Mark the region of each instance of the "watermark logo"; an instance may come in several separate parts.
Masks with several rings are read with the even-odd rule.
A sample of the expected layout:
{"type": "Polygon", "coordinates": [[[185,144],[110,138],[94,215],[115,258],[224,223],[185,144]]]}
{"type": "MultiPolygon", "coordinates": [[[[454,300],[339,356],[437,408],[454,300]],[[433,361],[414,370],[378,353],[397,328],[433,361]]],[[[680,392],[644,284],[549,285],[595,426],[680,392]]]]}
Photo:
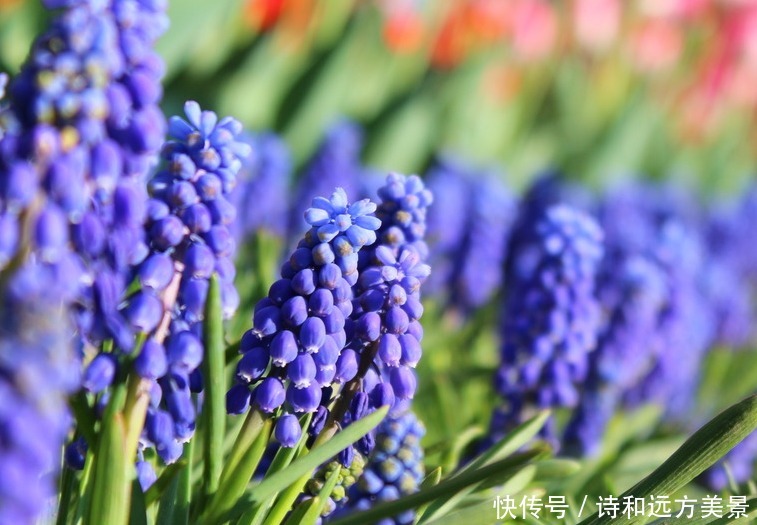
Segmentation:
{"type": "Polygon", "coordinates": [[[629,496],[618,497],[610,495],[598,497],[596,501],[589,501],[589,496],[584,496],[582,502],[569,502],[565,496],[552,495],[544,497],[533,495],[512,496],[508,495],[497,495],[492,501],[497,521],[533,518],[537,520],[547,517],[562,520],[569,514],[581,518],[593,513],[595,508],[599,517],[617,518],[621,517],[678,518],[692,519],[696,518],[726,518],[731,519],[746,518],[750,510],[746,495],[732,495],[725,499],[717,495],[707,495],[699,499],[691,498],[686,495],[680,498],[672,499],[668,496],[651,496],[644,498],[629,496]]]}

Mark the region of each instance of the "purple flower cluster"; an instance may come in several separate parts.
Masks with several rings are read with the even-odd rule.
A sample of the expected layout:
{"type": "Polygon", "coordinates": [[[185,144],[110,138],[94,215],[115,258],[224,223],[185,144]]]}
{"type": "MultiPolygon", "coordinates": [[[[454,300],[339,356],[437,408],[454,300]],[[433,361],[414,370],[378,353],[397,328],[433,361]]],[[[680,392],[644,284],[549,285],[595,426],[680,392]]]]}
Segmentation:
{"type": "Polygon", "coordinates": [[[565,431],[564,444],[567,453],[579,456],[593,456],[598,452],[605,429],[609,421],[619,407],[622,395],[641,380],[649,371],[662,348],[657,328],[667,292],[664,274],[654,263],[641,255],[631,256],[613,254],[608,245],[608,253],[602,264],[598,281],[599,300],[605,320],[599,330],[599,338],[596,350],[590,354],[589,372],[583,387],[579,404],[565,431]]]}
{"type": "Polygon", "coordinates": [[[195,409],[190,393],[201,389],[200,366],[204,354],[201,331],[210,276],[215,272],[219,277],[224,318],[229,318],[236,310],[239,298],[233,283],[235,272],[233,261],[235,242],[228,228],[237,212],[227,198],[234,188],[242,157],[250,153],[250,145],[237,141],[242,125],[231,117],[220,119],[212,111],[202,111],[196,102],[187,102],[185,106],[186,120],[176,116],[170,119],[169,129],[172,140],[165,143],[161,154],[165,165],[148,184],[151,197],[147,204],[148,216],[146,229],[151,252],[135,270],[135,276],[142,287],[127,300],[126,317],[145,334],[153,334],[134,361],[134,371],[146,380],[155,381],[145,427],[147,443],[154,445],[163,460],[170,464],[181,454],[181,443],[191,437],[195,423],[195,409]]]}
{"type": "Polygon", "coordinates": [[[720,203],[708,210],[704,222],[704,245],[709,256],[707,269],[703,272],[705,280],[705,293],[711,300],[716,324],[715,331],[715,342],[734,349],[746,346],[753,339],[755,332],[753,321],[756,315],[753,302],[757,280],[757,254],[751,241],[752,235],[750,224],[757,219],[757,193],[753,188],[740,199],[734,199],[720,203]]]}
{"type": "MultiPolygon", "coordinates": [[[[334,513],[334,518],[348,513],[367,509],[379,502],[392,501],[417,491],[425,473],[423,463],[424,454],[420,442],[425,433],[425,428],[413,412],[408,411],[398,416],[390,416],[378,426],[375,449],[365,465],[362,476],[347,490],[347,503],[334,513]]],[[[415,513],[411,510],[380,522],[385,524],[410,525],[415,521],[415,513]]]]}
{"type": "MultiPolygon", "coordinates": [[[[33,216],[35,236],[31,247],[35,263],[41,260],[42,268],[35,271],[52,275],[47,279],[37,279],[40,294],[56,279],[66,281],[79,308],[78,322],[82,333],[93,345],[111,337],[126,351],[133,345],[130,328],[117,308],[126,286],[125,272],[147,254],[142,231],[145,197],[142,180],[155,157],[163,137],[164,119],[157,105],[161,97],[162,62],[151,47],[167,25],[164,2],[134,2],[123,0],[102,1],[47,1],[50,8],[65,8],[53,21],[48,31],[37,40],[28,60],[9,88],[10,99],[3,119],[9,122],[0,150],[0,195],[3,229],[18,230],[20,217],[33,216]]],[[[5,236],[0,251],[3,264],[9,262],[18,247],[18,237],[5,236]]]]}
{"type": "Polygon", "coordinates": [[[51,297],[49,302],[15,300],[4,296],[0,309],[0,397],[3,401],[0,407],[0,523],[26,524],[36,522],[56,489],[54,479],[59,467],[59,453],[71,422],[66,400],[78,383],[78,365],[73,357],[68,318],[65,311],[51,297]]]}
{"type": "MultiPolygon", "coordinates": [[[[281,278],[272,285],[267,296],[256,305],[252,328],[244,335],[240,351],[244,354],[237,367],[237,384],[230,389],[227,396],[228,413],[243,414],[251,403],[264,412],[272,412],[285,404],[294,412],[315,412],[322,402],[322,388],[352,380],[357,372],[357,354],[345,348],[347,341],[345,322],[352,312],[353,286],[358,280],[358,251],[375,242],[379,221],[373,214],[377,206],[366,199],[349,204],[345,191],[339,187],[330,198],[316,197],[304,216],[311,227],[289,259],[281,267],[281,278]]],[[[280,421],[283,444],[292,444],[301,431],[286,420],[280,421]]]]}
{"type": "Polygon", "coordinates": [[[433,293],[440,293],[449,285],[449,307],[466,313],[483,306],[495,295],[501,286],[508,238],[516,212],[515,200],[494,172],[475,172],[449,158],[431,170],[428,177],[428,184],[435,196],[435,204],[429,211],[429,242],[431,247],[434,276],[429,282],[433,293]]]}
{"type": "Polygon", "coordinates": [[[645,255],[657,266],[663,275],[666,289],[665,299],[659,314],[655,331],[660,340],[659,349],[650,372],[634,385],[630,385],[624,396],[625,405],[636,405],[649,402],[655,402],[666,408],[666,417],[682,422],[693,404],[702,361],[713,340],[714,325],[708,298],[702,293],[701,276],[704,268],[702,246],[696,231],[674,216],[649,214],[640,216],[639,220],[646,218],[647,234],[637,253],[645,255]]]}
{"type": "MultiPolygon", "coordinates": [[[[504,398],[505,404],[495,412],[491,426],[492,439],[496,440],[511,428],[524,421],[535,408],[575,407],[579,399],[579,387],[586,377],[588,366],[588,353],[594,349],[599,318],[599,309],[595,295],[595,278],[603,253],[601,229],[591,217],[569,206],[559,205],[545,209],[541,218],[530,226],[530,232],[519,232],[521,241],[513,248],[511,270],[502,326],[503,343],[501,353],[502,364],[495,378],[496,391],[504,398]]],[[[547,427],[544,434],[554,441],[554,429],[547,427]]]]}
{"type": "MultiPolygon", "coordinates": [[[[393,414],[399,414],[407,410],[415,393],[417,381],[414,369],[421,357],[422,351],[420,342],[424,334],[419,320],[423,310],[420,300],[420,286],[430,272],[430,268],[421,261],[421,253],[426,254],[427,250],[424,240],[426,225],[426,211],[432,200],[432,195],[417,176],[408,177],[394,173],[387,175],[385,184],[376,191],[381,202],[376,211],[376,216],[382,218],[378,232],[379,244],[361,251],[360,275],[353,288],[355,296],[353,310],[347,321],[348,343],[342,354],[350,364],[350,379],[356,388],[353,397],[340,400],[349,402],[348,409],[337,416],[339,425],[344,428],[382,406],[390,406],[393,414]]],[[[348,469],[357,457],[367,457],[374,451],[375,429],[340,453],[337,460],[348,469]]],[[[329,391],[308,430],[311,436],[318,436],[331,413],[326,407],[331,401],[329,391]]]]}
{"type": "Polygon", "coordinates": [[[290,212],[288,237],[292,245],[310,226],[302,217],[302,210],[307,208],[315,197],[328,194],[336,187],[342,187],[350,201],[357,198],[359,179],[362,168],[360,161],[360,153],[363,141],[362,132],[358,125],[348,120],[339,120],[328,129],[325,137],[317,150],[307,164],[301,177],[298,181],[290,212]]]}
{"type": "MultiPolygon", "coordinates": [[[[418,177],[390,174],[378,192],[381,202],[375,214],[381,219],[378,245],[366,251],[360,266],[360,277],[355,288],[355,307],[349,321],[352,338],[346,353],[353,355],[358,366],[355,377],[358,382],[358,394],[352,401],[351,410],[344,415],[343,426],[384,405],[390,405],[394,414],[406,410],[417,389],[417,380],[414,369],[421,358],[423,330],[419,320],[424,310],[420,300],[420,287],[430,273],[430,267],[423,262],[428,250],[425,244],[426,212],[432,201],[432,194],[418,177]]],[[[358,453],[368,456],[372,452],[374,432],[343,452],[340,457],[345,466],[349,465],[355,446],[358,453]]]]}

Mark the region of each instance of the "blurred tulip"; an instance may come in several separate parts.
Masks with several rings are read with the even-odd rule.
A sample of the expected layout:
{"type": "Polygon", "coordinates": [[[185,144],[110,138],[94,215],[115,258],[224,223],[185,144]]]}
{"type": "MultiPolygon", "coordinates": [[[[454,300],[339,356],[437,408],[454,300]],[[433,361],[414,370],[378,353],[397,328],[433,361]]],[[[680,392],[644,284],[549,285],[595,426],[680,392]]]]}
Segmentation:
{"type": "Polygon", "coordinates": [[[662,71],[673,65],[681,54],[683,42],[680,29],[672,22],[662,19],[650,19],[635,29],[631,37],[630,48],[631,57],[634,65],[640,71],[650,73],[662,71]]]}
{"type": "Polygon", "coordinates": [[[513,15],[512,42],[516,55],[522,60],[526,61],[542,59],[551,53],[555,45],[557,39],[558,23],[555,11],[551,4],[542,0],[521,0],[516,4],[513,15]]]}
{"type": "Polygon", "coordinates": [[[269,30],[279,21],[285,4],[285,0],[248,0],[244,7],[244,18],[246,23],[251,27],[261,32],[269,30]]]}
{"type": "Polygon", "coordinates": [[[572,18],[574,37],[579,45],[586,50],[593,52],[605,51],[618,37],[622,12],[619,0],[577,0],[573,3],[572,18]]]}
{"type": "Polygon", "coordinates": [[[419,50],[423,42],[425,30],[421,16],[411,9],[403,8],[387,14],[382,31],[384,41],[389,49],[393,52],[400,54],[417,52],[419,50]]]}

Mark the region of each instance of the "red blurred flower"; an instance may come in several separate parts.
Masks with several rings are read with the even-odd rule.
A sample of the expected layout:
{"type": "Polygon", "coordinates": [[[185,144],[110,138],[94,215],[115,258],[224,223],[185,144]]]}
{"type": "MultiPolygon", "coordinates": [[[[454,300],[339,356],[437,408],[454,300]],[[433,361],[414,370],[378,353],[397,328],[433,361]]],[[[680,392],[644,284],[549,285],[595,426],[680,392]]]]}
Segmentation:
{"type": "Polygon", "coordinates": [[[284,8],[285,0],[249,0],[245,3],[243,16],[248,25],[259,31],[265,31],[270,29],[277,23],[281,16],[284,8]]]}

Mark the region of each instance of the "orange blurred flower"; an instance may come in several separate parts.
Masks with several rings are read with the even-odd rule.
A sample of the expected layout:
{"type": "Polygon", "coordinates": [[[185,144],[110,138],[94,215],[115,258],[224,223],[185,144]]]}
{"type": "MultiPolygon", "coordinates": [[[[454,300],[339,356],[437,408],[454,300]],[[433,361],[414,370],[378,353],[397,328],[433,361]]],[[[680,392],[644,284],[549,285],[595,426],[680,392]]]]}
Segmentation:
{"type": "Polygon", "coordinates": [[[259,31],[265,31],[270,29],[277,23],[281,16],[285,4],[285,0],[248,0],[244,6],[243,16],[246,23],[251,27],[259,31]]]}

